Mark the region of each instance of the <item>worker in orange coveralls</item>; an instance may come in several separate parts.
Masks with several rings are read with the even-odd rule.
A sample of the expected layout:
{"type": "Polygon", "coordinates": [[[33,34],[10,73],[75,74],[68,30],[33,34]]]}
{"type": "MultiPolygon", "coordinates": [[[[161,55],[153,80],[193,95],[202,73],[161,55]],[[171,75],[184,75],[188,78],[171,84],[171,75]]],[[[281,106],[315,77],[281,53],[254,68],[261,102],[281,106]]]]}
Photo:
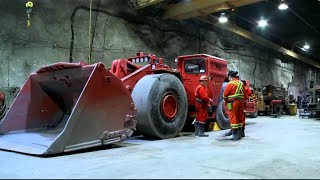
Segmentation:
{"type": "Polygon", "coordinates": [[[195,135],[201,137],[208,137],[209,135],[204,134],[204,126],[207,120],[207,106],[212,103],[212,99],[209,98],[208,95],[206,87],[208,86],[208,80],[209,80],[208,76],[204,75],[202,75],[199,80],[200,81],[200,85],[195,89],[195,94],[196,100],[195,104],[196,112],[196,117],[194,122],[195,130],[195,135]]]}
{"type": "MultiPolygon", "coordinates": [[[[247,82],[243,80],[242,83],[243,81],[244,87],[244,100],[245,102],[248,101],[252,93],[252,92],[249,87],[249,81],[247,84],[247,82]]],[[[240,126],[241,134],[240,138],[243,137],[245,137],[245,123],[246,113],[244,110],[244,112],[240,121],[240,126]]],[[[244,108],[245,109],[245,105],[244,108]]]]}
{"type": "Polygon", "coordinates": [[[233,135],[232,139],[234,140],[238,140],[242,137],[240,125],[241,123],[241,118],[243,117],[245,104],[244,101],[244,84],[237,77],[238,72],[236,71],[232,71],[232,70],[228,72],[229,82],[226,86],[223,95],[223,97],[226,103],[228,108],[228,112],[230,120],[231,130],[231,134],[233,135]]]}

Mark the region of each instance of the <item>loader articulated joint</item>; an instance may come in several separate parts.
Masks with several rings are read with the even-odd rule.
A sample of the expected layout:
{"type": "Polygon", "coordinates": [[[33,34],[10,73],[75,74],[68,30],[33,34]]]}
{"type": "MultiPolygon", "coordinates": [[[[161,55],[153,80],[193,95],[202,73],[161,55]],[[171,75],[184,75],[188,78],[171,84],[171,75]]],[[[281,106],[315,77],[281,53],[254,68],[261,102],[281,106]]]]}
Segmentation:
{"type": "Polygon", "coordinates": [[[133,89],[132,86],[127,85],[126,88],[130,93],[134,90],[133,89]]]}
{"type": "Polygon", "coordinates": [[[127,114],[126,119],[124,123],[124,128],[129,128],[130,129],[135,127],[136,121],[137,120],[135,120],[133,115],[128,115],[127,114]]]}

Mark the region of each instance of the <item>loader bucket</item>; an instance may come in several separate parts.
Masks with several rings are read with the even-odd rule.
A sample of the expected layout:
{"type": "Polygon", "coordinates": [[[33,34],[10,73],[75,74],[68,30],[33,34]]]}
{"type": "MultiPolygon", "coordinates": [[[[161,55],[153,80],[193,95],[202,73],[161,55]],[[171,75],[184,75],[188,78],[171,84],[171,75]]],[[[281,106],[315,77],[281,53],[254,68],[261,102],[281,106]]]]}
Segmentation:
{"type": "Polygon", "coordinates": [[[108,144],[122,140],[132,135],[132,129],[136,127],[135,114],[135,109],[132,98],[120,79],[119,79],[105,69],[103,63],[98,63],[91,65],[85,65],[78,63],[57,63],[51,65],[45,66],[29,76],[18,95],[11,106],[0,125],[0,149],[19,152],[28,154],[41,155],[55,154],[108,144]]]}

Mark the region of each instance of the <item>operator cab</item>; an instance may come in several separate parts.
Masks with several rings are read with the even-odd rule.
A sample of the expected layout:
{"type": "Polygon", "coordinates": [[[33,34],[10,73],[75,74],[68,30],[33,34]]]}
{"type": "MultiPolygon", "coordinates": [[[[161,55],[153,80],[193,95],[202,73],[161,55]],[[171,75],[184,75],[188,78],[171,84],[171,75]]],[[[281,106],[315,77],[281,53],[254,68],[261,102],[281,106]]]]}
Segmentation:
{"type": "Polygon", "coordinates": [[[199,84],[199,79],[201,75],[208,75],[207,71],[208,73],[207,67],[208,69],[207,61],[207,57],[203,55],[189,55],[185,56],[180,56],[174,60],[177,63],[178,69],[180,73],[182,78],[182,82],[184,85],[187,94],[188,100],[188,104],[194,104],[195,99],[194,92],[196,88],[199,84]]]}
{"type": "Polygon", "coordinates": [[[188,99],[188,105],[194,105],[195,101],[195,97],[194,93],[196,88],[199,84],[199,80],[200,76],[205,75],[209,76],[209,81],[207,91],[208,89],[209,97],[212,98],[217,104],[218,98],[217,94],[220,94],[221,87],[223,82],[227,76],[227,61],[223,59],[205,54],[196,54],[194,55],[190,55],[180,56],[175,58],[174,62],[177,63],[177,68],[181,75],[181,79],[186,91],[188,99]]]}
{"type": "Polygon", "coordinates": [[[185,60],[184,65],[184,70],[186,74],[205,74],[206,70],[206,66],[205,59],[201,58],[196,58],[194,59],[189,59],[185,60]]]}

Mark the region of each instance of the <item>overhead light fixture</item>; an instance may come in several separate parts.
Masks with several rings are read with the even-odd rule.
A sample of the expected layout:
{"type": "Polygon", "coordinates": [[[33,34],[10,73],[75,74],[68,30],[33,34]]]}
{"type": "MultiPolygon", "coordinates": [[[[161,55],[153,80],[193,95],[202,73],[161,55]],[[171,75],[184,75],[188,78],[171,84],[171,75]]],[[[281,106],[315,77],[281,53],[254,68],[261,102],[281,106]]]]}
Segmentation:
{"type": "Polygon", "coordinates": [[[302,49],[305,51],[308,51],[306,50],[310,49],[310,45],[306,43],[305,44],[302,49]]]}
{"type": "Polygon", "coordinates": [[[301,46],[303,41],[301,40],[299,40],[294,43],[293,44],[291,50],[293,52],[294,52],[294,48],[296,47],[304,51],[308,51],[310,48],[310,46],[306,41],[303,46],[301,46]],[[297,45],[299,46],[296,46],[297,45]]]}
{"type": "Polygon", "coordinates": [[[282,0],[281,1],[278,7],[279,10],[285,10],[289,7],[288,6],[285,2],[286,1],[282,0]]]}
{"type": "Polygon", "coordinates": [[[225,14],[226,13],[221,13],[221,15],[219,19],[219,22],[221,23],[225,23],[229,20],[228,19],[225,14]]]}
{"type": "Polygon", "coordinates": [[[260,27],[264,27],[268,25],[267,20],[263,19],[261,19],[258,23],[259,28],[260,27]]]}

